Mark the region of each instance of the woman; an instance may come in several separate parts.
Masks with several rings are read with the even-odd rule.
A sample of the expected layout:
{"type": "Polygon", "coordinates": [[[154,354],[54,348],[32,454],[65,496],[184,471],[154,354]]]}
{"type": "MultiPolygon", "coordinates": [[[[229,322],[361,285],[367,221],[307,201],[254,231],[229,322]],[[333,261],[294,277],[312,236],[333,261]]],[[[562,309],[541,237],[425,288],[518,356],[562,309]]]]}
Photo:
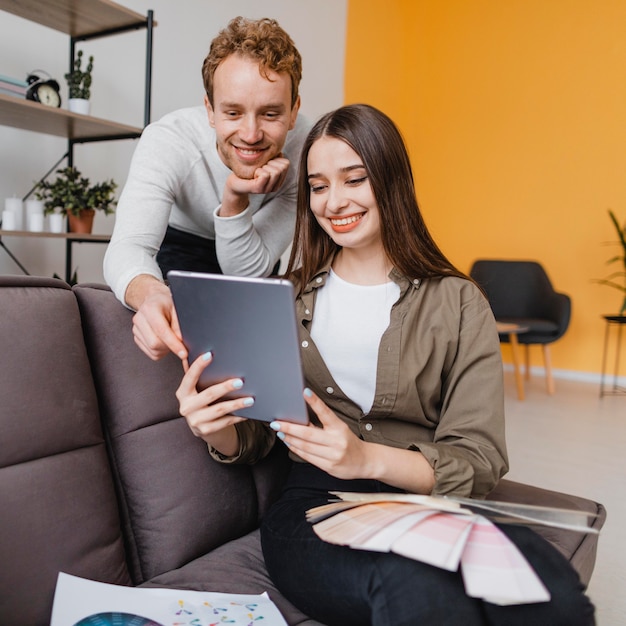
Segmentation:
{"type": "Polygon", "coordinates": [[[205,439],[214,458],[227,462],[253,463],[270,451],[276,435],[286,444],[295,462],[282,496],[264,518],[261,529],[263,551],[270,576],[283,594],[308,615],[328,625],[503,624],[593,624],[593,609],[568,561],[536,534],[521,525],[501,528],[517,544],[549,589],[552,597],[548,603],[502,607],[466,596],[459,572],[449,572],[395,554],[361,551],[322,542],[305,519],[305,510],[329,501],[329,491],[402,491],[425,494],[485,497],[507,470],[500,347],[490,307],[478,288],[446,259],[430,236],[417,205],[409,159],[399,131],[388,117],[368,105],[351,105],[332,112],[319,119],[306,140],[300,162],[296,235],[286,275],[296,284],[296,305],[307,388],[304,394],[314,420],[308,427],[283,421],[267,424],[239,419],[231,413],[253,401],[252,397],[220,402],[225,392],[244,386],[241,380],[231,380],[198,393],[195,388],[202,369],[210,364],[210,354],[191,365],[178,391],[182,411],[194,433],[205,439]]]}

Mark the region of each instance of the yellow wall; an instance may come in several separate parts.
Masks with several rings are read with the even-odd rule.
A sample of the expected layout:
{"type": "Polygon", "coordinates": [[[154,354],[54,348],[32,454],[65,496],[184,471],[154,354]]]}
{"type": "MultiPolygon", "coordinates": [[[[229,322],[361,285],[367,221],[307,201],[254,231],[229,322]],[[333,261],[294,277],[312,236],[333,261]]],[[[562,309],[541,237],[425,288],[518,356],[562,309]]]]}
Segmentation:
{"type": "MultiPolygon", "coordinates": [[[[384,110],[398,123],[407,141],[414,166],[419,201],[433,235],[453,262],[466,272],[477,257],[539,260],[544,265],[557,289],[572,296],[573,312],[569,332],[552,347],[553,368],[598,373],[601,367],[604,326],[601,314],[616,314],[624,296],[616,290],[591,283],[611,272],[605,262],[620,250],[602,243],[617,240],[606,210],[612,209],[626,222],[626,1],[618,0],[350,0],[349,5],[345,89],[346,102],[368,102],[384,110]]],[[[539,348],[531,351],[533,365],[543,365],[539,348]]]]}

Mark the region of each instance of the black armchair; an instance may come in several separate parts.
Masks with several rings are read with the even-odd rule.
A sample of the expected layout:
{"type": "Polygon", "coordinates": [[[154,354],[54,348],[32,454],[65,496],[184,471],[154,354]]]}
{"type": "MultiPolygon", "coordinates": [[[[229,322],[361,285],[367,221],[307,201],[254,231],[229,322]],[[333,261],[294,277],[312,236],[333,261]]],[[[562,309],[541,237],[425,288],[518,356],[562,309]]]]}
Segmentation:
{"type": "MultiPolygon", "coordinates": [[[[571,300],[569,296],[555,291],[544,269],[539,263],[531,261],[485,260],[476,260],[470,271],[470,275],[485,291],[497,322],[518,324],[528,329],[517,336],[518,342],[525,345],[525,370],[526,378],[530,377],[529,346],[535,344],[542,344],[548,393],[553,394],[555,389],[551,369],[550,353],[548,345],[563,336],[569,325],[571,313],[571,300]]],[[[502,342],[509,342],[508,335],[503,334],[499,336],[502,342]]]]}

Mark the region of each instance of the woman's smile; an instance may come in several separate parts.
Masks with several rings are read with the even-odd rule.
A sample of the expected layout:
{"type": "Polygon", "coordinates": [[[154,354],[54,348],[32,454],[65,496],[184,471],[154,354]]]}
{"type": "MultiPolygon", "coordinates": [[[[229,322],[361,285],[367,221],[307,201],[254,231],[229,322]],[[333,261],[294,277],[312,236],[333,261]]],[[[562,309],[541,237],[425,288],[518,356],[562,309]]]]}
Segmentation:
{"type": "Polygon", "coordinates": [[[333,232],[344,233],[350,231],[358,226],[365,213],[366,212],[333,218],[329,218],[333,232]]]}

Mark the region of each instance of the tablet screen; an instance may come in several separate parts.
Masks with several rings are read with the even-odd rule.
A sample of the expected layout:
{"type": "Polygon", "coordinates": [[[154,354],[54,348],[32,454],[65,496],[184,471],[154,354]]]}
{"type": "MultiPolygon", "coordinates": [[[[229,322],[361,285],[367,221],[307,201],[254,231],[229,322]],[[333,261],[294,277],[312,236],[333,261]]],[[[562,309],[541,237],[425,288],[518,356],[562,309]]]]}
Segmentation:
{"type": "Polygon", "coordinates": [[[199,384],[203,388],[231,378],[241,378],[244,382],[243,389],[228,394],[225,398],[253,396],[255,400],[254,406],[236,411],[237,415],[264,421],[281,420],[309,423],[303,396],[304,386],[295,312],[294,286],[287,280],[274,278],[248,278],[180,271],[170,271],[167,275],[180,325],[183,341],[188,349],[190,363],[203,353],[210,351],[213,355],[213,361],[204,371],[199,384]]]}

